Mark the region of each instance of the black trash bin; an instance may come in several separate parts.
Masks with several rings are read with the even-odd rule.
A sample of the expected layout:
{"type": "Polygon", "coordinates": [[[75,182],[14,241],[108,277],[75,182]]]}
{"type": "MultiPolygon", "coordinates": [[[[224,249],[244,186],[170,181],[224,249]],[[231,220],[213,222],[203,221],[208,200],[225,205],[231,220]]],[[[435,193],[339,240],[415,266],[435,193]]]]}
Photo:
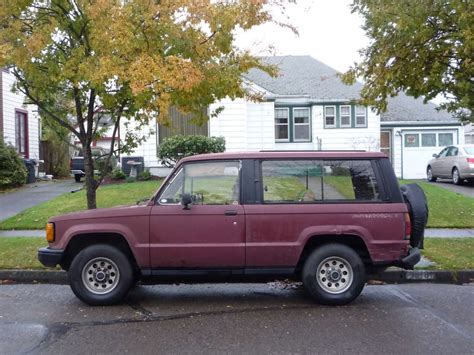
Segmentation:
{"type": "Polygon", "coordinates": [[[36,182],[35,169],[36,162],[34,160],[30,159],[24,159],[24,161],[27,171],[27,176],[26,183],[29,184],[34,183],[36,182]]]}

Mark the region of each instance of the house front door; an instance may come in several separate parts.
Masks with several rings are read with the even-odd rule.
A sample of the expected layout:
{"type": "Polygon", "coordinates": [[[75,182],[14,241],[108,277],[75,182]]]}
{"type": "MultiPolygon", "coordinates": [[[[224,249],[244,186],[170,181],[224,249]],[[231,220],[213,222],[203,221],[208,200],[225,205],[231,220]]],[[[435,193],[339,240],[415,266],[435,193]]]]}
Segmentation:
{"type": "Polygon", "coordinates": [[[380,134],[380,151],[388,156],[388,157],[392,162],[391,142],[391,131],[381,131],[380,134]]]}

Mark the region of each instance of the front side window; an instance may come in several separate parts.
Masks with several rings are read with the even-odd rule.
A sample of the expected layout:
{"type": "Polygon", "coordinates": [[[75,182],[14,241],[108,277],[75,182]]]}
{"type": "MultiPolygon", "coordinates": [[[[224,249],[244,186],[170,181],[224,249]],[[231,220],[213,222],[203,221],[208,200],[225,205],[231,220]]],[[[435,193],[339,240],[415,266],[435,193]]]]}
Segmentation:
{"type": "Polygon", "coordinates": [[[439,146],[445,146],[452,145],[453,143],[453,134],[451,133],[439,133],[438,136],[439,146]]]}
{"type": "Polygon", "coordinates": [[[336,107],[334,106],[325,106],[324,109],[324,117],[325,127],[336,127],[336,107]]]}
{"type": "Polygon", "coordinates": [[[279,108],[275,109],[275,137],[276,141],[288,141],[289,139],[289,110],[286,108],[279,108]]]}
{"type": "Polygon", "coordinates": [[[367,110],[365,106],[357,106],[355,107],[356,119],[355,126],[358,127],[366,127],[367,125],[367,110]]]}
{"type": "Polygon", "coordinates": [[[293,108],[294,134],[294,141],[310,141],[310,108],[293,108]]]}
{"type": "Polygon", "coordinates": [[[296,160],[294,161],[263,161],[262,166],[263,197],[264,203],[305,203],[331,201],[376,201],[381,199],[379,189],[370,160],[337,160],[333,161],[307,160],[296,160]]]}
{"type": "Polygon", "coordinates": [[[159,203],[163,205],[175,204],[179,204],[184,193],[190,194],[195,205],[231,205],[239,203],[240,189],[239,185],[240,165],[240,161],[227,161],[223,162],[187,163],[171,179],[159,199],[159,203]]]}
{"type": "Polygon", "coordinates": [[[340,126],[343,127],[351,127],[351,106],[347,105],[343,105],[345,106],[340,106],[340,126]]]}

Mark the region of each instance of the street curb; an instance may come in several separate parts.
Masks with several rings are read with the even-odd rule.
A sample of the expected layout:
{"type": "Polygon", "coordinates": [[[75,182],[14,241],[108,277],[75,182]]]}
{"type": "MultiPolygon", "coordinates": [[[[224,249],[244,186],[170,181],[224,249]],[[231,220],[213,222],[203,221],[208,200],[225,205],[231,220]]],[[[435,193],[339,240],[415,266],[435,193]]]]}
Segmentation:
{"type": "Polygon", "coordinates": [[[22,283],[26,284],[37,283],[62,284],[68,284],[67,272],[63,271],[55,271],[33,270],[0,270],[0,284],[15,283],[22,283]]]}
{"type": "Polygon", "coordinates": [[[370,279],[371,281],[380,282],[388,284],[425,283],[456,284],[466,284],[474,282],[474,270],[414,270],[390,269],[379,274],[373,275],[370,279]]]}
{"type": "MultiPolygon", "coordinates": [[[[474,283],[474,270],[414,270],[390,269],[378,274],[369,276],[369,284],[375,285],[378,284],[395,284],[418,283],[462,284],[474,283]]],[[[67,272],[63,271],[27,270],[0,270],[0,284],[18,283],[23,284],[39,283],[54,284],[68,284],[67,272]]]]}

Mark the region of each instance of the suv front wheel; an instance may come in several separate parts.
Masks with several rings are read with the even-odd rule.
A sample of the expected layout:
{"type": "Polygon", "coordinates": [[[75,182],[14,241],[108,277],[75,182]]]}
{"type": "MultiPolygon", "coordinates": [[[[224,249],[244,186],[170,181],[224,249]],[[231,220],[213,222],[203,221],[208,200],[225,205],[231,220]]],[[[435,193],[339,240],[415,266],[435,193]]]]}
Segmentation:
{"type": "Polygon", "coordinates": [[[69,269],[69,278],[71,287],[75,295],[85,303],[92,306],[103,305],[110,305],[120,302],[126,295],[133,284],[134,280],[133,269],[127,256],[118,249],[112,246],[103,244],[96,244],[88,247],[79,252],[74,258],[69,269]]]}
{"type": "Polygon", "coordinates": [[[303,268],[302,277],[304,286],[315,301],[321,304],[330,305],[343,305],[349,303],[353,300],[362,292],[366,279],[364,264],[358,254],[351,248],[345,245],[339,244],[326,244],[314,250],[307,259],[303,268]]]}

